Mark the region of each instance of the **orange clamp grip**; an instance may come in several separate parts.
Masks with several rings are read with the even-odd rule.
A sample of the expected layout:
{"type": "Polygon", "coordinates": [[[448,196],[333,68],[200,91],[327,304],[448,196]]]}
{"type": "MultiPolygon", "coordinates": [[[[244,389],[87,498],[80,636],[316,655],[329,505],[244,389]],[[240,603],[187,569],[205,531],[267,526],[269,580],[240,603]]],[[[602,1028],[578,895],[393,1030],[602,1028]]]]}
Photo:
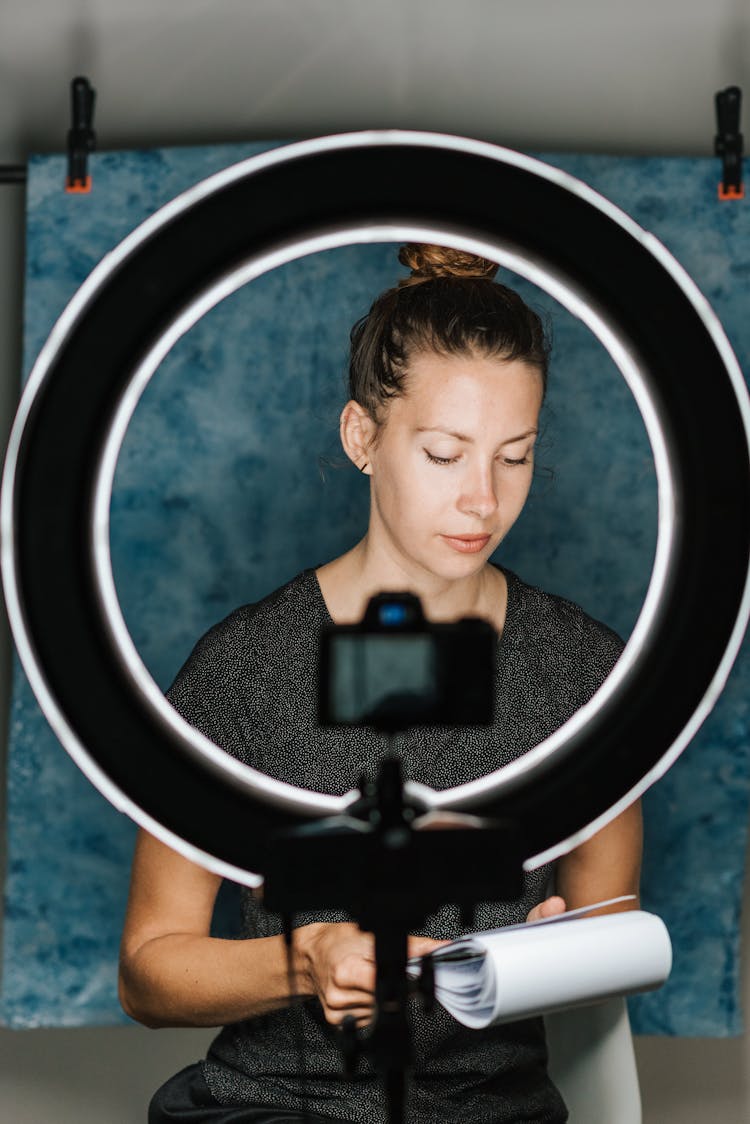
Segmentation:
{"type": "Polygon", "coordinates": [[[82,194],[91,192],[92,180],[91,176],[89,175],[83,180],[71,180],[66,178],[66,184],[65,189],[67,193],[75,193],[82,194]]]}
{"type": "Polygon", "coordinates": [[[734,186],[725,186],[722,182],[718,186],[718,198],[723,201],[743,199],[745,195],[744,183],[738,188],[734,186]]]}

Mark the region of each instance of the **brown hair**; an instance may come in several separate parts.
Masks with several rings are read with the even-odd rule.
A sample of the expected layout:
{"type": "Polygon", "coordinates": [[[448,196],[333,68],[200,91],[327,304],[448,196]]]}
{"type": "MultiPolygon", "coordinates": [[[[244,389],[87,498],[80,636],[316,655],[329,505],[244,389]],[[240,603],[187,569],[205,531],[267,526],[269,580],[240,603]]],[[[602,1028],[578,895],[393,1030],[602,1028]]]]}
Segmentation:
{"type": "Polygon", "coordinates": [[[550,349],[541,319],[515,291],[493,280],[498,266],[489,260],[461,251],[435,245],[409,243],[399,249],[399,262],[411,268],[411,274],[377,297],[367,314],[355,323],[350,333],[351,347],[349,369],[349,396],[366,409],[373,420],[380,421],[380,410],[390,398],[403,393],[409,359],[417,353],[432,351],[446,355],[472,353],[509,360],[522,360],[540,371],[545,392],[550,349]]]}

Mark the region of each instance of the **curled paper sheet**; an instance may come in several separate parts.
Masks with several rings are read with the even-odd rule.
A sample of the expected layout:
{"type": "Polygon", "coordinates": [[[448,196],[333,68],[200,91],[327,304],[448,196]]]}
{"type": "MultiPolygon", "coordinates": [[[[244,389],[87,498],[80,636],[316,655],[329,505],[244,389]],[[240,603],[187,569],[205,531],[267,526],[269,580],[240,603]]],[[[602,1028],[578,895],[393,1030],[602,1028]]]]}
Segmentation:
{"type": "MultiPolygon", "coordinates": [[[[666,981],[672,966],[672,948],[666,927],[659,917],[643,911],[635,910],[594,917],[581,916],[579,911],[544,921],[477,933],[444,946],[432,953],[436,998],[461,1024],[474,1029],[566,1008],[594,1003],[616,996],[656,989],[666,981]]],[[[412,979],[420,976],[419,960],[411,960],[408,970],[412,979]]]]}

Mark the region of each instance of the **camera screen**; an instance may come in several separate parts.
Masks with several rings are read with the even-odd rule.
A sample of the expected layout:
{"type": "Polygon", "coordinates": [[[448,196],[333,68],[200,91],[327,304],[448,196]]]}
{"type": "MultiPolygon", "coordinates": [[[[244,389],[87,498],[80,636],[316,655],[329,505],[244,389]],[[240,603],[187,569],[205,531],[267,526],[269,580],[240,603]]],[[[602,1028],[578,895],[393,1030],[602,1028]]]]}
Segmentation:
{"type": "Polygon", "coordinates": [[[337,722],[345,724],[371,724],[380,718],[397,717],[405,707],[407,716],[429,715],[434,709],[436,698],[437,665],[434,637],[424,634],[408,635],[346,635],[333,638],[329,690],[331,712],[337,722]]]}

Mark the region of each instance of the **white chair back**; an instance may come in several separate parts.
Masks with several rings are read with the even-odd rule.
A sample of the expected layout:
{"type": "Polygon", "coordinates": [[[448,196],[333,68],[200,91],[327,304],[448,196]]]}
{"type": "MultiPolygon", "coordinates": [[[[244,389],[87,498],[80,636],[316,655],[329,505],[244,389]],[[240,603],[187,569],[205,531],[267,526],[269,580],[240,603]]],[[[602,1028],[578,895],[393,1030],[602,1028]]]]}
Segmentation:
{"type": "Polygon", "coordinates": [[[642,1111],[638,1077],[626,1001],[622,999],[614,999],[597,1005],[562,1011],[545,1017],[549,1055],[549,1071],[569,1109],[571,1124],[642,1124],[642,1111]]]}

